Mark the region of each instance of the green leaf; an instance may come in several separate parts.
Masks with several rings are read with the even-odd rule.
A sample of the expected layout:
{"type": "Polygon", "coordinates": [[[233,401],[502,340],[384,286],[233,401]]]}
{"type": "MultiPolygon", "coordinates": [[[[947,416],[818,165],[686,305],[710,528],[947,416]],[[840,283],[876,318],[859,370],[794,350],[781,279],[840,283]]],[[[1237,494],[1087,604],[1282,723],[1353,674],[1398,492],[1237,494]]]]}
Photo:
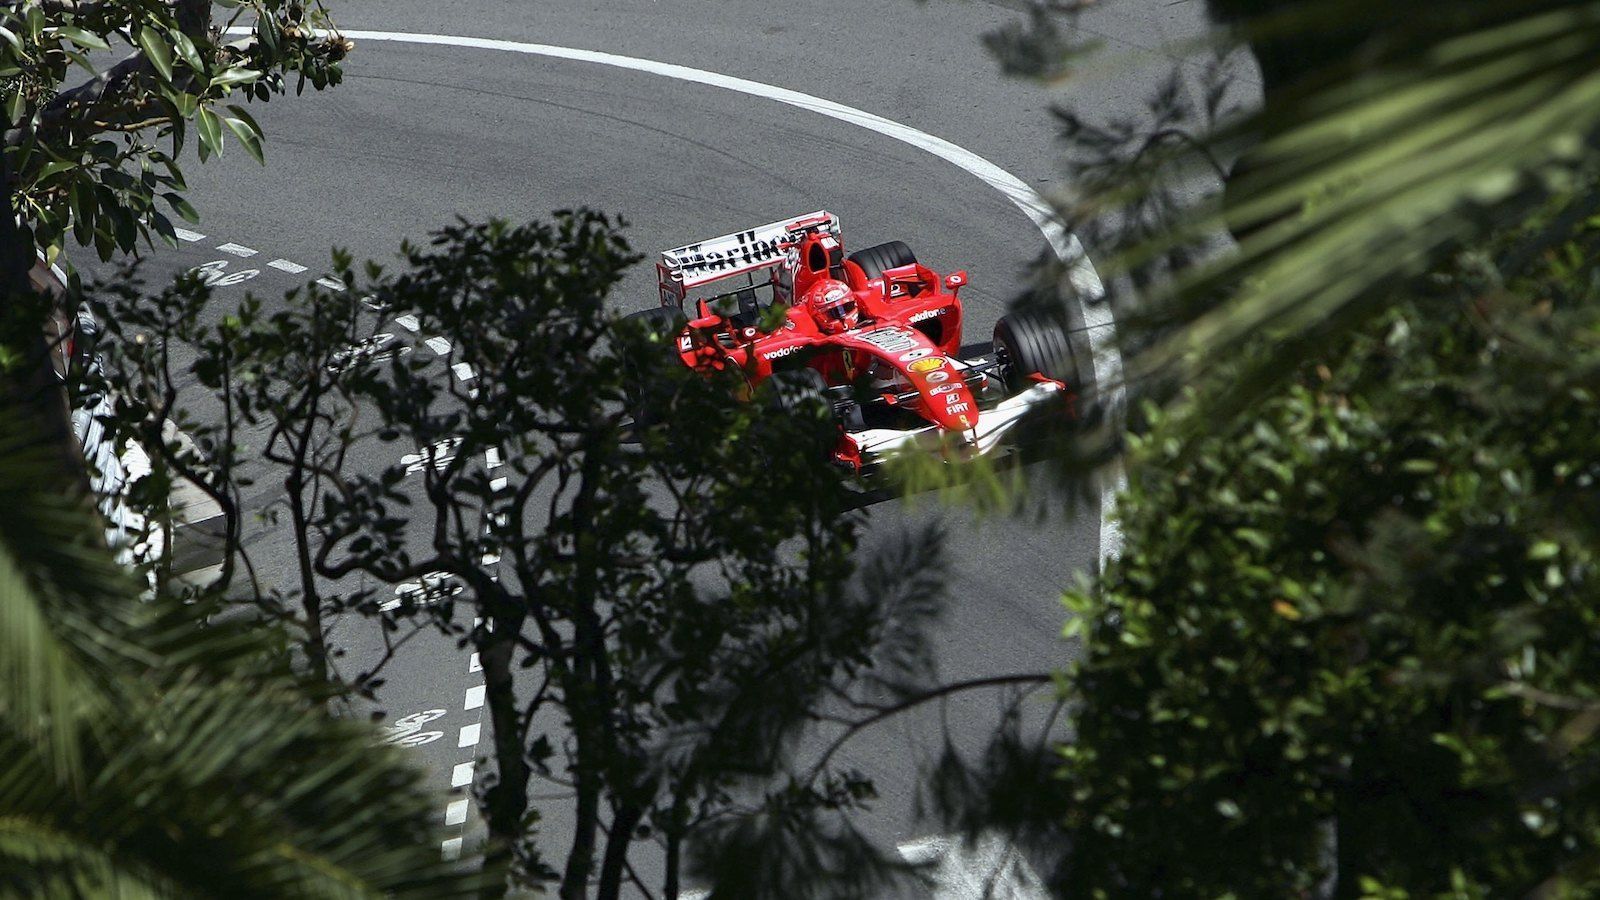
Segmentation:
{"type": "Polygon", "coordinates": [[[264,165],[265,161],[260,139],[248,123],[236,118],[224,118],[223,122],[236,136],[249,154],[259,163],[264,165]]]}
{"type": "Polygon", "coordinates": [[[83,28],[73,25],[61,25],[56,27],[56,33],[74,43],[87,48],[99,50],[109,50],[110,46],[103,38],[83,28]]]}
{"type": "Polygon", "coordinates": [[[186,35],[181,32],[174,32],[172,36],[175,49],[188,66],[197,74],[203,74],[205,70],[205,64],[192,40],[186,35]]]}
{"type": "Polygon", "coordinates": [[[249,112],[243,106],[236,104],[231,104],[226,107],[229,112],[246,123],[258,138],[264,138],[264,131],[249,112]]]}
{"type": "Polygon", "coordinates": [[[203,159],[206,150],[220,157],[223,145],[221,119],[207,107],[201,105],[197,112],[197,123],[199,130],[203,159]]]}
{"type": "Polygon", "coordinates": [[[175,193],[167,192],[162,195],[175,212],[186,221],[192,223],[198,223],[200,218],[196,210],[186,199],[175,193]]]}
{"type": "Polygon", "coordinates": [[[4,40],[8,44],[19,54],[24,53],[23,45],[20,39],[15,33],[0,24],[0,40],[4,40]]]}
{"type": "Polygon", "coordinates": [[[226,70],[211,79],[210,84],[214,87],[227,87],[254,82],[260,78],[262,74],[259,70],[239,67],[234,67],[226,70]]]}
{"type": "Polygon", "coordinates": [[[7,121],[14,124],[21,124],[26,105],[26,98],[20,90],[14,90],[6,102],[6,109],[7,121]]]}
{"type": "Polygon", "coordinates": [[[42,182],[52,176],[79,166],[77,161],[57,160],[46,164],[39,169],[34,178],[35,183],[42,182]]]}
{"type": "Polygon", "coordinates": [[[175,249],[180,247],[173,224],[165,215],[152,210],[150,214],[151,226],[160,236],[166,244],[175,249]]]}
{"type": "Polygon", "coordinates": [[[146,25],[139,32],[138,43],[147,58],[155,68],[164,82],[171,82],[173,75],[173,58],[171,49],[160,33],[150,26],[146,25]]]}

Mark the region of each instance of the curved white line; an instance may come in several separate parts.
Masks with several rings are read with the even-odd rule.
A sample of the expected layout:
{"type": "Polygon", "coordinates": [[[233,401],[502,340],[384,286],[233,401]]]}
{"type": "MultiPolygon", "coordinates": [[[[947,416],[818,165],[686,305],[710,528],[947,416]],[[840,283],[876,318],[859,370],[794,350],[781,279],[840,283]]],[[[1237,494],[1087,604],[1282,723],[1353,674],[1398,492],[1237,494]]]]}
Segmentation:
{"type": "MultiPolygon", "coordinates": [[[[696,68],[609,53],[535,43],[450,35],[379,31],[341,31],[350,39],[503,51],[605,65],[711,86],[769,99],[862,127],[932,154],[972,174],[1003,194],[1037,226],[1059,258],[1069,265],[1071,282],[1085,301],[1083,310],[1097,386],[1112,413],[1119,415],[1125,404],[1121,357],[1116,348],[1114,318],[1101,281],[1077,238],[1065,229],[1039,194],[1017,177],[984,158],[946,140],[876,114],[794,90],[696,68]]],[[[1099,555],[1102,561],[1120,552],[1121,532],[1112,515],[1114,494],[1124,480],[1120,474],[1102,489],[1099,555]]],[[[253,29],[235,26],[228,33],[249,34],[253,29]]]]}

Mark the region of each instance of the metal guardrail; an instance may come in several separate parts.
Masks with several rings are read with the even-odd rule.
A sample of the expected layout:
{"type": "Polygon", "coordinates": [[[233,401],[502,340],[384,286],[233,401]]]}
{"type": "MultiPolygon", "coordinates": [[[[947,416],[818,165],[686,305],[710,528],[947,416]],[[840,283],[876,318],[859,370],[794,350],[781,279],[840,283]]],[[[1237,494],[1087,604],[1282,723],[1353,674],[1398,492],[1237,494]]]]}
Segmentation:
{"type": "MultiPolygon", "coordinates": [[[[111,400],[102,393],[85,397],[71,412],[71,424],[88,466],[90,486],[94,493],[97,507],[105,519],[107,544],[116,552],[119,561],[130,564],[134,558],[134,543],[144,531],[145,518],[130,508],[125,501],[127,487],[135,476],[129,470],[110,439],[102,419],[113,412],[111,400]]],[[[99,331],[98,322],[85,310],[79,310],[72,325],[73,338],[68,345],[78,359],[67,358],[67,364],[79,363],[89,375],[100,375],[101,360],[93,351],[80,353],[85,348],[92,348],[99,331]]],[[[65,292],[66,275],[57,265],[45,265],[42,260],[31,275],[46,289],[58,295],[65,292]]]]}

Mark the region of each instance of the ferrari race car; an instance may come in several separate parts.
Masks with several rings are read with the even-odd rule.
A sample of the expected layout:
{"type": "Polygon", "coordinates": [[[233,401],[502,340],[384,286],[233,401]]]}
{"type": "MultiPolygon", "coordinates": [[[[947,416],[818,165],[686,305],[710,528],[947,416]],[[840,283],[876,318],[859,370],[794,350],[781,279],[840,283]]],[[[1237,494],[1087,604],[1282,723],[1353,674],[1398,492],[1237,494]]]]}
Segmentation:
{"type": "MultiPolygon", "coordinates": [[[[629,316],[650,332],[668,337],[681,364],[699,371],[739,367],[753,385],[771,378],[786,395],[819,394],[830,403],[840,431],[834,461],[859,473],[873,470],[893,452],[920,446],[965,459],[997,449],[1028,413],[1044,407],[1070,414],[1077,371],[1066,327],[1049,317],[1012,314],[996,323],[991,353],[963,359],[961,287],[968,283],[965,270],[942,276],[920,264],[905,243],[893,241],[844,255],[839,219],[825,210],[662,252],[657,268],[660,306],[629,316]]],[[[648,391],[635,392],[634,423],[643,427],[667,413],[653,405],[648,391]]]]}

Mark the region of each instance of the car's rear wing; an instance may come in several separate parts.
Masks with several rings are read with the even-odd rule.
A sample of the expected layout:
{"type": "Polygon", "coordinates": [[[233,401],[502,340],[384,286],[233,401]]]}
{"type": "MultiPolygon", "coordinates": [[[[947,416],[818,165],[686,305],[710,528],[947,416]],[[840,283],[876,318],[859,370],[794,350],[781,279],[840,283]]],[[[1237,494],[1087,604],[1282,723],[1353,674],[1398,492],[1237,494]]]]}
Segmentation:
{"type": "Polygon", "coordinates": [[[786,261],[785,245],[798,241],[809,231],[821,231],[837,236],[841,230],[838,218],[825,210],[812,213],[664,251],[657,265],[661,300],[664,305],[681,304],[689,289],[728,277],[774,267],[786,261]]]}

